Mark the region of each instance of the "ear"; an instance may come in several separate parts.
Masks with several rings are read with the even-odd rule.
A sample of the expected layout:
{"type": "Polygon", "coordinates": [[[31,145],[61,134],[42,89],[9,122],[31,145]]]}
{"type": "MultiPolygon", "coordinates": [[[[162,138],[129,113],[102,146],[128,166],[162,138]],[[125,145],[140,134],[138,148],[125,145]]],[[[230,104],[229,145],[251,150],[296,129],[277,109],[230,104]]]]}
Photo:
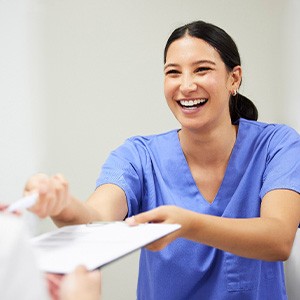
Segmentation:
{"type": "Polygon", "coordinates": [[[241,66],[235,66],[231,72],[229,74],[228,85],[228,89],[231,93],[238,90],[240,86],[242,78],[242,70],[241,66]]]}

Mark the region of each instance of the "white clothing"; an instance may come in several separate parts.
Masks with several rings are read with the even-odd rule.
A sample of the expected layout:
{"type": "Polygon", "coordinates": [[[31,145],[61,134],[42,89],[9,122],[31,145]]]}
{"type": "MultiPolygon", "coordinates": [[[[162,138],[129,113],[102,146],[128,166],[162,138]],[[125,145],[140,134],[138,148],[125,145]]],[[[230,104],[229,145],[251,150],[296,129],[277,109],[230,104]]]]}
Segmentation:
{"type": "Polygon", "coordinates": [[[25,224],[21,218],[1,213],[0,216],[0,300],[42,300],[49,299],[46,287],[46,281],[40,271],[38,270],[34,253],[29,241],[29,233],[25,224]]]}

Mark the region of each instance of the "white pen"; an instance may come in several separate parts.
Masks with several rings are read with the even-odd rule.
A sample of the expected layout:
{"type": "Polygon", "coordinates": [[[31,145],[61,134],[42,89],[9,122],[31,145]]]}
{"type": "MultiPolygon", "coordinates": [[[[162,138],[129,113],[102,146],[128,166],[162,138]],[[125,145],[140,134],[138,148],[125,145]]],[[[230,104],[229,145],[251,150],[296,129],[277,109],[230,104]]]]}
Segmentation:
{"type": "Polygon", "coordinates": [[[13,212],[19,210],[28,208],[34,205],[36,202],[38,198],[38,193],[34,193],[27,196],[23,197],[11,204],[10,204],[6,210],[9,212],[13,212]]]}

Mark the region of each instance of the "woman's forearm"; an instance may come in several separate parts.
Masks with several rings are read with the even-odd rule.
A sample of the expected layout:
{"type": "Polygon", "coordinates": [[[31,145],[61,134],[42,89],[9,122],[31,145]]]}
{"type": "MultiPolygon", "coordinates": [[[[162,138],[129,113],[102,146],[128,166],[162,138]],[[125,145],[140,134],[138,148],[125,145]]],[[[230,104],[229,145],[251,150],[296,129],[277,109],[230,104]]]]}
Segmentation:
{"type": "Polygon", "coordinates": [[[269,261],[284,260],[288,258],[293,243],[293,239],[291,234],[285,230],[281,221],[274,218],[260,218],[238,219],[211,216],[192,213],[190,225],[190,230],[187,231],[185,237],[194,241],[202,243],[241,256],[250,258],[261,259],[269,261]]]}
{"type": "Polygon", "coordinates": [[[80,201],[75,198],[70,196],[71,198],[67,207],[58,215],[52,218],[55,224],[60,227],[65,225],[78,224],[88,223],[96,221],[115,221],[124,220],[125,216],[126,216],[128,211],[126,199],[124,191],[115,185],[110,184],[106,184],[101,186],[91,195],[87,201],[80,201]]]}
{"type": "Polygon", "coordinates": [[[100,220],[100,216],[97,213],[97,211],[91,207],[85,202],[84,202],[72,197],[70,201],[70,204],[62,210],[60,214],[51,217],[54,223],[59,227],[70,225],[89,223],[95,221],[100,220]]]}
{"type": "Polygon", "coordinates": [[[160,223],[177,223],[181,225],[180,230],[155,242],[148,247],[151,250],[160,250],[175,239],[179,237],[185,238],[217,248],[244,257],[271,261],[286,260],[290,254],[298,225],[300,221],[300,195],[296,192],[284,190],[275,190],[268,193],[264,198],[261,205],[260,217],[252,218],[233,218],[209,215],[199,213],[174,206],[161,206],[150,211],[139,214],[127,221],[132,224],[149,222],[160,223]]]}

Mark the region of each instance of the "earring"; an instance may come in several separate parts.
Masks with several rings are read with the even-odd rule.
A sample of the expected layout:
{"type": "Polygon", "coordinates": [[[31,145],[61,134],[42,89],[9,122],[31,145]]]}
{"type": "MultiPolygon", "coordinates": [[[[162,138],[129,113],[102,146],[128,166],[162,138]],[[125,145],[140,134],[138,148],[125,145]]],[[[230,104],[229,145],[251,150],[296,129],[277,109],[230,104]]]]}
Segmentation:
{"type": "Polygon", "coordinates": [[[233,90],[232,92],[232,96],[236,96],[237,94],[237,90],[233,90]]]}

